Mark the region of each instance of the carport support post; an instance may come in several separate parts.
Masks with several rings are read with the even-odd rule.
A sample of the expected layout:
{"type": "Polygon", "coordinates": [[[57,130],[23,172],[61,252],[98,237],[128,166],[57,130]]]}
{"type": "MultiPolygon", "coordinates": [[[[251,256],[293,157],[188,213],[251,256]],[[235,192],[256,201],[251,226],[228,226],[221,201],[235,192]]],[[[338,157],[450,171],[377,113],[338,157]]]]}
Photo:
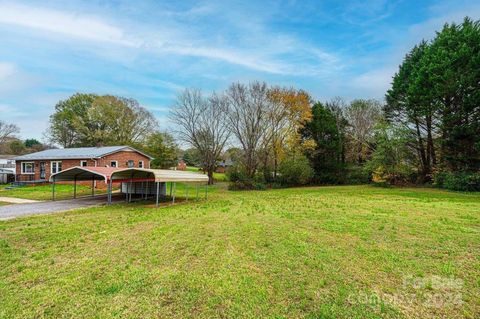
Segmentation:
{"type": "Polygon", "coordinates": [[[158,207],[159,203],[159,189],[160,183],[158,182],[156,182],[156,207],[158,207]]]}
{"type": "Polygon", "coordinates": [[[109,206],[112,202],[112,182],[111,178],[108,182],[108,188],[107,193],[108,191],[107,195],[108,201],[109,206]]]}
{"type": "Polygon", "coordinates": [[[188,203],[188,184],[186,183],[184,184],[185,186],[186,200],[188,203]]]}
{"type": "Polygon", "coordinates": [[[128,201],[130,203],[131,201],[133,188],[132,177],[130,180],[129,186],[130,185],[128,201]]]}
{"type": "Polygon", "coordinates": [[[95,178],[96,177],[92,176],[92,187],[91,196],[94,197],[95,195],[95,178]]]}
{"type": "Polygon", "coordinates": [[[52,201],[55,201],[55,177],[53,177],[52,190],[52,201]]]}
{"type": "Polygon", "coordinates": [[[175,201],[175,194],[176,186],[176,182],[173,182],[173,188],[172,186],[173,190],[172,202],[174,205],[175,201]]]}
{"type": "Polygon", "coordinates": [[[74,199],[76,199],[76,195],[77,191],[76,192],[77,188],[77,178],[75,174],[74,179],[74,199]]]}

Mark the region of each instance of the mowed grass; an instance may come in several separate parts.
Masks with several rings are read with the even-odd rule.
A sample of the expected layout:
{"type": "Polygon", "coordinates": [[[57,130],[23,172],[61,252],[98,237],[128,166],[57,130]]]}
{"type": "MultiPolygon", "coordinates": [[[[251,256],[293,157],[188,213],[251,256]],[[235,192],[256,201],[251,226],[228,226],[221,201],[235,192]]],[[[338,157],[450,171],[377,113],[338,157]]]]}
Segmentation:
{"type": "MultiPolygon", "coordinates": [[[[224,173],[220,173],[214,172],[213,175],[214,180],[218,182],[224,182],[228,181],[227,175],[224,173]]],[[[202,172],[200,168],[192,166],[187,166],[186,170],[188,171],[195,172],[202,172]]]]}
{"type": "Polygon", "coordinates": [[[252,192],[229,192],[222,189],[210,193],[209,200],[185,203],[156,209],[137,204],[93,208],[51,215],[31,217],[0,222],[0,318],[479,318],[480,311],[480,195],[453,193],[430,189],[384,189],[365,186],[347,186],[289,189],[252,192]]]}
{"type": "MultiPolygon", "coordinates": [[[[45,185],[25,186],[9,190],[5,189],[8,185],[4,185],[0,186],[0,197],[13,197],[26,199],[39,200],[52,200],[52,184],[45,185]]],[[[66,199],[71,199],[73,196],[74,188],[73,184],[55,184],[55,197],[57,200],[66,199]]],[[[82,185],[77,185],[77,196],[86,196],[91,194],[91,187],[82,185]]],[[[105,193],[105,189],[96,189],[95,192],[96,194],[105,193]]]]}

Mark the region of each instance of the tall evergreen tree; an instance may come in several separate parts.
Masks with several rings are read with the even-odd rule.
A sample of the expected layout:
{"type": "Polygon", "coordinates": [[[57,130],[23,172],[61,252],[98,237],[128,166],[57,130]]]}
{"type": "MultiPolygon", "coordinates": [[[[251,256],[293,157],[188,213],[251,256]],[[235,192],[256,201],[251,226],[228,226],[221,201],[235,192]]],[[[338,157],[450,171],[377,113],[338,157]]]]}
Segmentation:
{"type": "Polygon", "coordinates": [[[307,155],[310,160],[315,171],[315,175],[317,182],[324,183],[338,183],[342,181],[341,170],[342,166],[341,161],[341,154],[342,150],[340,137],[336,118],[332,111],[318,101],[312,108],[312,117],[311,121],[307,123],[302,131],[303,139],[312,139],[316,145],[314,149],[306,151],[307,155]]]}
{"type": "Polygon", "coordinates": [[[386,95],[387,103],[385,110],[388,119],[409,129],[412,135],[416,137],[414,145],[418,155],[423,177],[427,179],[433,170],[466,171],[474,171],[480,169],[480,22],[466,18],[462,24],[446,24],[431,42],[423,42],[414,48],[405,58],[393,80],[392,87],[386,95]]]}

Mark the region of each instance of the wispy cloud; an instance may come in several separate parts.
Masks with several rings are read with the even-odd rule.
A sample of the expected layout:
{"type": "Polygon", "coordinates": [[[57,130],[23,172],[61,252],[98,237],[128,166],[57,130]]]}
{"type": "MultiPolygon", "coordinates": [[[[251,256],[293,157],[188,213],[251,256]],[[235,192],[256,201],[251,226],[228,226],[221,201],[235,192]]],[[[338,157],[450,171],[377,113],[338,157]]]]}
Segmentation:
{"type": "Polygon", "coordinates": [[[5,63],[0,63],[0,81],[4,81],[5,80],[9,77],[16,73],[16,69],[13,63],[7,63],[3,62],[5,63]]]}
{"type": "Polygon", "coordinates": [[[18,68],[15,64],[6,62],[0,62],[0,92],[4,96],[15,93],[15,92],[29,87],[38,83],[38,79],[32,76],[27,75],[27,74],[18,68]]]}
{"type": "Polygon", "coordinates": [[[110,24],[95,16],[80,15],[62,11],[29,6],[11,3],[0,3],[0,23],[23,27],[60,34],[72,37],[93,41],[113,43],[130,46],[138,46],[139,43],[127,38],[123,30],[110,24]]]}
{"type": "MultiPolygon", "coordinates": [[[[233,48],[223,42],[221,46],[206,40],[210,36],[199,34],[191,34],[190,28],[177,24],[170,25],[166,23],[162,32],[144,32],[145,27],[136,30],[126,29],[115,25],[98,16],[67,12],[58,10],[8,3],[0,3],[0,24],[4,24],[33,29],[39,32],[46,32],[50,34],[93,42],[97,45],[103,43],[106,47],[111,44],[120,45],[162,54],[198,57],[217,60],[262,72],[291,75],[316,75],[327,66],[335,67],[336,60],[332,54],[318,48],[310,48],[299,41],[295,41],[295,46],[286,46],[281,42],[276,46],[275,38],[269,34],[265,34],[261,41],[255,41],[258,43],[247,43],[250,47],[237,46],[233,48]],[[314,57],[316,61],[290,63],[285,57],[278,57],[279,54],[291,54],[296,57],[300,54],[310,59],[314,57]],[[314,62],[322,64],[323,68],[312,69],[308,66],[314,62]],[[168,35],[173,33],[175,37],[168,35]]],[[[211,8],[207,6],[201,6],[192,8],[184,13],[188,15],[200,15],[211,13],[211,8]]]]}
{"type": "Polygon", "coordinates": [[[0,106],[1,115],[22,127],[22,135],[38,137],[45,126],[56,102],[76,92],[92,92],[102,94],[114,94],[136,98],[156,115],[163,126],[168,128],[169,122],[165,115],[175,98],[175,93],[186,87],[199,87],[205,91],[222,90],[233,81],[265,80],[273,84],[298,87],[309,91],[314,98],[321,100],[338,95],[348,98],[364,97],[382,98],[405,54],[422,38],[432,38],[445,22],[460,21],[467,15],[480,19],[480,4],[469,0],[428,0],[424,1],[404,0],[352,0],[336,2],[276,0],[257,1],[253,0],[235,1],[188,0],[173,2],[163,1],[95,0],[45,1],[21,0],[0,0],[0,106]]]}

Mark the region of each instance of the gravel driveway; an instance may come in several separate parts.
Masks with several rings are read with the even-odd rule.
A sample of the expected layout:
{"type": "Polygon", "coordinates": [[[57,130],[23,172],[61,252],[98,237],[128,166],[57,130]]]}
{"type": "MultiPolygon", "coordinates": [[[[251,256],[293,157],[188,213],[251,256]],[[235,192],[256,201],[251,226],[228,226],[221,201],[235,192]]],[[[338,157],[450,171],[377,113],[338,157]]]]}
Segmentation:
{"type": "MultiPolygon", "coordinates": [[[[52,201],[31,203],[17,204],[8,205],[4,206],[0,206],[0,220],[5,220],[23,216],[31,215],[44,214],[59,212],[80,208],[95,206],[106,204],[106,195],[102,196],[97,196],[93,198],[89,197],[69,200],[52,201]]],[[[124,196],[113,196],[112,200],[114,203],[124,201],[124,196]]]]}

